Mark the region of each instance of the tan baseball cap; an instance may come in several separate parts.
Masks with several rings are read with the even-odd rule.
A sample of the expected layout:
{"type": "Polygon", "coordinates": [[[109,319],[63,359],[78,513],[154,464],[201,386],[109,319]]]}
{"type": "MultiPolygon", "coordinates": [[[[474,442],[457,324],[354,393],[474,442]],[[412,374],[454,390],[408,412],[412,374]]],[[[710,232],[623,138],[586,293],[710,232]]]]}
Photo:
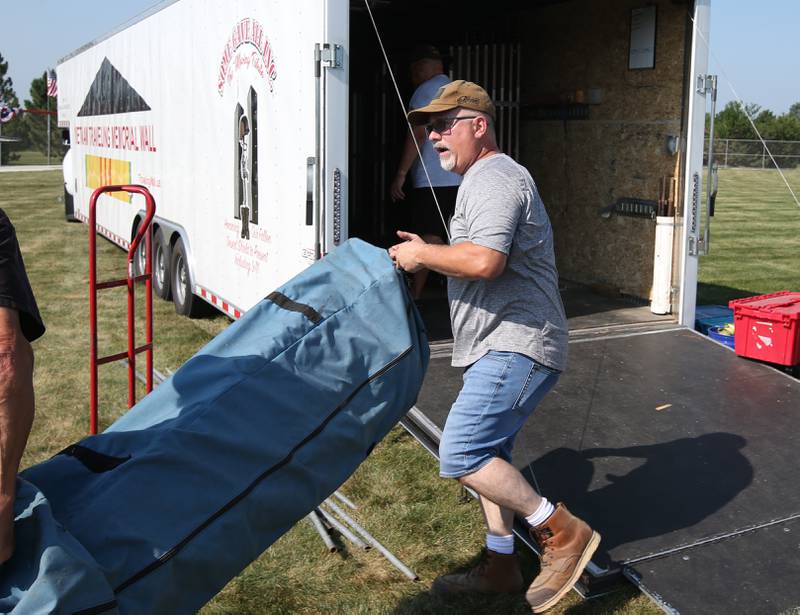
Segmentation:
{"type": "Polygon", "coordinates": [[[432,100],[427,106],[412,110],[408,114],[408,120],[413,125],[422,125],[428,121],[428,115],[458,108],[464,108],[479,111],[487,114],[494,120],[496,116],[494,104],[485,90],[475,83],[463,80],[456,80],[440,88],[432,100]]]}

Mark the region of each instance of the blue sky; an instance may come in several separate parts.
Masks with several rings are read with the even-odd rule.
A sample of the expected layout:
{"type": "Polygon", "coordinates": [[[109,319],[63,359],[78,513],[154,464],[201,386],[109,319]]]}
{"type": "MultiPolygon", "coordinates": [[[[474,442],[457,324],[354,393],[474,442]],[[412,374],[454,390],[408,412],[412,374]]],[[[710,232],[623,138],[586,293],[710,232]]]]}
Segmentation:
{"type": "MultiPolygon", "coordinates": [[[[797,34],[797,27],[800,22],[800,0],[768,0],[764,2],[737,0],[712,0],[711,31],[712,54],[720,61],[711,60],[711,71],[720,74],[719,102],[720,108],[734,96],[722,73],[727,74],[743,101],[756,103],[779,114],[787,111],[792,103],[800,101],[800,38],[797,34]]],[[[30,82],[49,67],[54,67],[59,59],[84,44],[105,34],[161,2],[154,0],[20,0],[8,2],[0,20],[0,52],[9,64],[9,74],[13,80],[16,93],[21,100],[28,97],[30,82]]]]}

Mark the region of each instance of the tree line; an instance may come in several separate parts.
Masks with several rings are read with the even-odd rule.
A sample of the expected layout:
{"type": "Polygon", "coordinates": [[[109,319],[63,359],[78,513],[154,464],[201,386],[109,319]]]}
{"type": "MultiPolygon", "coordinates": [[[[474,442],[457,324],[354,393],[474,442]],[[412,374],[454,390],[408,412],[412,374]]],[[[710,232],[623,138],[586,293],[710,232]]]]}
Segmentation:
{"type": "MultiPolygon", "coordinates": [[[[767,140],[800,141],[800,102],[794,103],[786,113],[779,115],[754,103],[729,102],[715,117],[715,135],[717,139],[738,139],[745,140],[758,138],[748,117],[752,119],[762,137],[767,140]]],[[[3,144],[1,165],[18,158],[18,150],[32,149],[47,153],[47,119],[46,115],[23,114],[22,118],[16,118],[2,126],[2,135],[21,138],[21,143],[3,144]]],[[[30,89],[30,98],[24,101],[24,108],[46,109],[48,103],[47,90],[47,75],[45,71],[41,77],[32,81],[30,89]]],[[[6,76],[8,64],[0,53],[0,100],[12,107],[20,107],[19,102],[13,88],[12,80],[6,76]]],[[[733,153],[741,158],[740,164],[747,164],[750,157],[756,165],[757,151],[761,151],[759,144],[739,144],[733,153]]],[[[51,154],[57,160],[62,158],[61,133],[54,115],[51,119],[51,154]]],[[[794,151],[793,147],[774,144],[779,150],[794,151]]],[[[56,99],[52,99],[49,107],[56,110],[56,99]]],[[[710,117],[706,117],[706,131],[710,126],[710,117]]]]}
{"type": "MultiPolygon", "coordinates": [[[[714,151],[717,164],[727,166],[772,168],[770,153],[780,168],[793,168],[800,164],[800,102],[794,103],[786,113],[778,115],[754,103],[742,104],[738,102],[729,102],[715,117],[715,142],[714,151]],[[758,138],[759,133],[764,140],[768,141],[768,151],[758,138]]],[[[706,137],[710,126],[710,114],[706,119],[706,137]]]]}
{"type": "MultiPolygon", "coordinates": [[[[35,150],[47,154],[47,115],[24,113],[21,117],[16,117],[7,123],[3,123],[1,129],[3,137],[16,137],[20,139],[19,143],[3,143],[0,164],[4,165],[19,158],[19,150],[35,150]]],[[[42,76],[32,81],[29,93],[30,98],[24,100],[21,105],[14,88],[12,79],[7,76],[8,64],[0,52],[0,102],[12,108],[39,109],[48,109],[47,84],[47,73],[43,71],[42,76]]],[[[64,153],[61,136],[61,131],[57,126],[56,116],[52,115],[50,122],[50,138],[51,156],[54,161],[60,161],[64,153]]],[[[50,98],[49,103],[50,109],[55,111],[57,107],[56,98],[50,98]]]]}
{"type": "Polygon", "coordinates": [[[715,117],[715,134],[718,139],[757,139],[758,137],[747,116],[751,117],[758,131],[765,140],[777,140],[800,141],[800,102],[794,103],[786,114],[778,115],[754,103],[748,103],[743,105],[738,102],[729,102],[715,117]]]}

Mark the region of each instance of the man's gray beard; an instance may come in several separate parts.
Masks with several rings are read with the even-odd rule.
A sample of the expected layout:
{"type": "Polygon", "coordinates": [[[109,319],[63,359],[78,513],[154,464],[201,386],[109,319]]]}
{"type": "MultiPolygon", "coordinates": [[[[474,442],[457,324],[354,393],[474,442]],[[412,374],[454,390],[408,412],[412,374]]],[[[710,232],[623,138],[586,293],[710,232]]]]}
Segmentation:
{"type": "Polygon", "coordinates": [[[440,156],[439,159],[440,165],[445,171],[452,172],[455,166],[455,159],[451,152],[447,157],[440,156]]]}

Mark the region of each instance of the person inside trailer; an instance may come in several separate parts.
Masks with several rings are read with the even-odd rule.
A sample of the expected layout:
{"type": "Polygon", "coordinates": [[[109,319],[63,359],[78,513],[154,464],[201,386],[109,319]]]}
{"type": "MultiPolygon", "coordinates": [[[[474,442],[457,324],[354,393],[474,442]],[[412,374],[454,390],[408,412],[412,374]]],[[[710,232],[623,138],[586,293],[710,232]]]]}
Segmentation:
{"type": "MultiPolygon", "coordinates": [[[[418,126],[407,134],[396,172],[390,186],[390,195],[393,202],[404,201],[410,214],[411,226],[426,242],[441,244],[446,236],[445,225],[453,212],[460,176],[440,167],[431,143],[427,140],[424,127],[418,126]],[[403,189],[410,174],[410,189],[407,194],[403,189]],[[418,150],[425,164],[421,164],[418,150]]],[[[411,52],[409,69],[412,85],[416,88],[409,102],[409,109],[421,108],[428,104],[440,88],[448,84],[450,80],[444,73],[443,59],[438,49],[430,45],[419,45],[411,52]]],[[[420,299],[428,277],[428,269],[423,269],[413,275],[412,295],[415,300],[420,299]]]]}

